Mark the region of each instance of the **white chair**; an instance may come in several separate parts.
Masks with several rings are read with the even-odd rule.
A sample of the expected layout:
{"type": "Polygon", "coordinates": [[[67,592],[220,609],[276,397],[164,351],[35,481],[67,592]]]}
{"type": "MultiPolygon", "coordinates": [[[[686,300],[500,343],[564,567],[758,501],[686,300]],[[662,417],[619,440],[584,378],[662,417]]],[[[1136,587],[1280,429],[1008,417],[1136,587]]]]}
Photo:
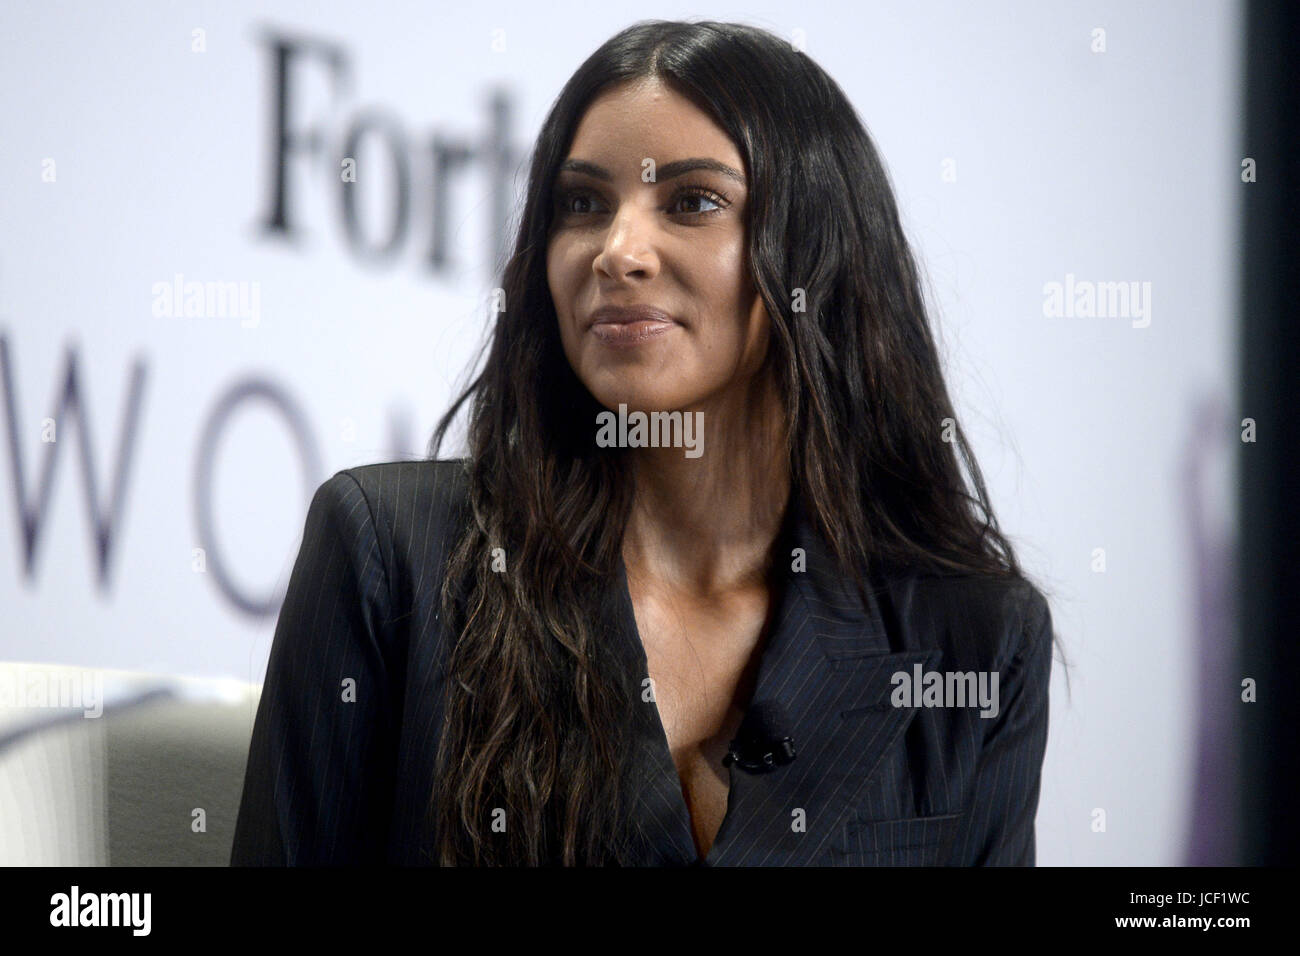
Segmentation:
{"type": "Polygon", "coordinates": [[[260,686],[242,683],[41,664],[0,662],[0,865],[106,866],[153,865],[227,865],[260,686]]]}

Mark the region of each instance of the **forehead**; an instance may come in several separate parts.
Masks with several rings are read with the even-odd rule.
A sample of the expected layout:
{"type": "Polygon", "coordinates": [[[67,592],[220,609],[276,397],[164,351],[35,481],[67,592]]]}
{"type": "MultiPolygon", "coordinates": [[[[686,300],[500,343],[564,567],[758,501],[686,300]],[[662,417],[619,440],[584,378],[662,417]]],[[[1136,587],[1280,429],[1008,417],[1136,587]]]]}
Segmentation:
{"type": "Polygon", "coordinates": [[[591,103],[581,119],[569,151],[569,158],[616,164],[615,174],[627,174],[629,162],[635,175],[640,176],[642,158],[650,157],[660,164],[687,157],[709,157],[743,170],[742,156],[725,131],[706,113],[688,99],[657,80],[640,80],[625,83],[605,91],[591,103]]]}

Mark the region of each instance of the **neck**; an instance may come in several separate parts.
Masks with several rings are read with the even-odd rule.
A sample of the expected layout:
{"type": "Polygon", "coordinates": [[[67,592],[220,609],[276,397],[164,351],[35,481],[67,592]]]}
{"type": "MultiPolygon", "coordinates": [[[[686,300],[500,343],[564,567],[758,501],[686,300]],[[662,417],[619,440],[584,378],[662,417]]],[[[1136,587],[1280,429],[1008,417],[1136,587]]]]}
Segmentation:
{"type": "Polygon", "coordinates": [[[789,495],[790,477],[781,400],[770,378],[763,375],[747,387],[687,411],[703,411],[704,445],[701,457],[687,459],[680,448],[639,448],[630,450],[634,488],[633,505],[623,540],[623,559],[629,575],[645,574],[675,591],[703,598],[764,584],[771,559],[771,548],[782,524],[789,495]]]}

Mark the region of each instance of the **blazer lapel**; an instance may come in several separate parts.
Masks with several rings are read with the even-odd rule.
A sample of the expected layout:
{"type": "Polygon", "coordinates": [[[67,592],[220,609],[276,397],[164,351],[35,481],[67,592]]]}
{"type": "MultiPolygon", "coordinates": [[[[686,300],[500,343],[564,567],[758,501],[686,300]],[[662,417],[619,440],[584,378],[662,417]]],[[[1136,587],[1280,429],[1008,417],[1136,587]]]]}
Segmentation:
{"type": "MultiPolygon", "coordinates": [[[[706,859],[697,859],[688,810],[656,706],[638,708],[636,814],[645,835],[645,865],[810,865],[828,859],[831,847],[842,844],[843,828],[886,751],[915,716],[915,708],[894,708],[890,702],[894,672],[938,666],[940,650],[892,651],[875,596],[865,606],[839,574],[828,547],[815,530],[798,496],[793,496],[776,548],[778,601],[771,632],[763,646],[752,704],[775,701],[784,713],[796,752],[794,761],[765,773],[752,774],[732,764],[727,813],[706,859]],[[807,570],[793,570],[795,548],[803,549],[807,570]]],[[[620,561],[619,628],[636,674],[645,675],[648,669],[632,609],[625,573],[620,561]]]]}

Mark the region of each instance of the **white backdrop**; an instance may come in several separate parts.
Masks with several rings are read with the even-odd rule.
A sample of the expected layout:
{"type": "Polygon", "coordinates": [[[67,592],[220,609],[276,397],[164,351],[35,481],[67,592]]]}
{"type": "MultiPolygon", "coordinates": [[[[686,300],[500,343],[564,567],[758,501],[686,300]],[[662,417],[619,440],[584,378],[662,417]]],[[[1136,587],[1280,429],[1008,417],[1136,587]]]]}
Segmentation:
{"type": "Polygon", "coordinates": [[[1238,126],[1240,9],[1233,3],[784,4],[764,1],[741,6],[448,3],[7,3],[0,6],[0,434],[0,658],[260,681],[311,490],[340,467],[419,455],[483,336],[494,265],[540,120],[568,75],[607,36],[643,17],[739,19],[801,41],[855,101],[886,161],[928,282],[950,378],[1002,523],[1047,589],[1072,662],[1069,695],[1057,666],[1038,827],[1040,864],[1177,864],[1185,859],[1202,692],[1204,572],[1190,536],[1193,513],[1206,522],[1209,542],[1230,544],[1235,403],[1236,201],[1243,151],[1238,126]],[[1051,283],[1136,283],[1142,307],[1094,317],[1049,314],[1051,283]],[[356,156],[355,209],[345,211],[339,159],[356,156]],[[1206,465],[1204,490],[1188,491],[1188,450],[1206,465]],[[282,90],[286,107],[283,164],[275,114],[282,90]],[[193,290],[233,293],[228,303],[192,298],[193,290]],[[1094,809],[1106,810],[1107,832],[1093,832],[1094,809]]]}

